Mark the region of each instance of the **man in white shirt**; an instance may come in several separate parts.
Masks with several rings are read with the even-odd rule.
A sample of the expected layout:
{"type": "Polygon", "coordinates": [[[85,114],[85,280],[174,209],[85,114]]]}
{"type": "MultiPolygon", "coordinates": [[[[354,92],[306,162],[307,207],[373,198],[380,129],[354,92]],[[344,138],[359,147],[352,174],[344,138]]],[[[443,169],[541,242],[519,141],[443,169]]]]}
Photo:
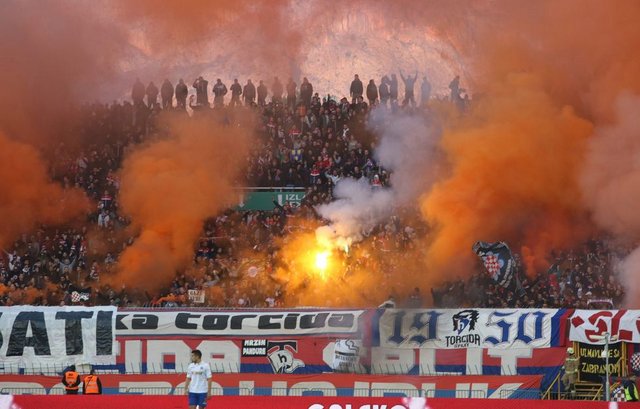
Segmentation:
{"type": "Polygon", "coordinates": [[[206,407],[206,402],[208,399],[211,388],[212,374],[209,364],[205,362],[202,362],[202,354],[200,350],[193,350],[191,354],[191,362],[188,367],[186,377],[185,393],[188,394],[188,399],[189,409],[196,409],[196,407],[203,409],[206,407]]]}

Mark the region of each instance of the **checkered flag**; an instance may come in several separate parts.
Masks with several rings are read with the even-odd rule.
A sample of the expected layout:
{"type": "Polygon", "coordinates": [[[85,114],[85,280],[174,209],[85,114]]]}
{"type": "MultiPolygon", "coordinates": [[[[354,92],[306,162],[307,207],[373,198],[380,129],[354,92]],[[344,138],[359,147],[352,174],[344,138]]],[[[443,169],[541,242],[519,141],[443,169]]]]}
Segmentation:
{"type": "Polygon", "coordinates": [[[82,301],[89,301],[91,296],[91,289],[90,287],[84,288],[78,288],[72,287],[71,290],[71,299],[72,303],[78,303],[82,301]]]}
{"type": "Polygon", "coordinates": [[[619,386],[613,390],[611,394],[611,401],[618,402],[625,402],[626,400],[625,392],[624,387],[620,386],[619,386]]]}
{"type": "Polygon", "coordinates": [[[640,374],[640,352],[636,352],[631,356],[630,360],[630,364],[632,371],[636,374],[640,374]]]}
{"type": "Polygon", "coordinates": [[[495,282],[504,287],[508,287],[514,275],[515,263],[511,252],[507,244],[503,242],[490,243],[478,241],[473,245],[473,250],[481,259],[487,272],[495,282]]]}

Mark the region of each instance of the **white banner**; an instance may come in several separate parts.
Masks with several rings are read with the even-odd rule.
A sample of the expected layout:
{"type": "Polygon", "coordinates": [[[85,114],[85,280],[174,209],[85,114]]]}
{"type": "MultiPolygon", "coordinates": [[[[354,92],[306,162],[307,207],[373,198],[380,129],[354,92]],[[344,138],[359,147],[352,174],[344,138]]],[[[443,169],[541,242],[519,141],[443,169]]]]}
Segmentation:
{"type": "Polygon", "coordinates": [[[142,336],[179,335],[218,336],[277,336],[347,334],[358,334],[360,318],[366,310],[329,310],[249,311],[236,312],[218,311],[148,311],[120,310],[117,315],[116,331],[118,336],[137,335],[142,336]]]}
{"type": "Polygon", "coordinates": [[[115,320],[117,311],[115,307],[51,307],[17,306],[15,307],[0,307],[0,363],[35,368],[39,366],[78,364],[114,364],[116,356],[115,343],[115,320]]]}
{"type": "Polygon", "coordinates": [[[377,331],[374,323],[374,345],[389,348],[446,348],[450,349],[461,348],[537,348],[561,345],[560,320],[566,310],[550,309],[477,309],[451,310],[406,310],[388,309],[383,311],[377,322],[377,331]]]}
{"type": "Polygon", "coordinates": [[[640,343],[640,310],[575,310],[570,320],[570,340],[593,344],[601,345],[605,344],[605,333],[610,334],[610,343],[622,342],[640,343]]]}
{"type": "Polygon", "coordinates": [[[205,292],[202,290],[194,290],[190,289],[189,291],[188,289],[188,297],[191,302],[196,303],[203,304],[205,301],[205,292]]]}

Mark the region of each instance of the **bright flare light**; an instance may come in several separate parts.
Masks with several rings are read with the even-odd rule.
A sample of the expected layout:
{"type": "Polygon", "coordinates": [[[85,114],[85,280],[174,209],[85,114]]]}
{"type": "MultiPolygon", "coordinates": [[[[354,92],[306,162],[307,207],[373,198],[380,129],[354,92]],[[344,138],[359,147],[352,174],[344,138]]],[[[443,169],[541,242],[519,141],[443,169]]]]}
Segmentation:
{"type": "Polygon", "coordinates": [[[314,264],[316,269],[320,271],[322,273],[324,273],[328,267],[329,263],[330,252],[328,251],[321,251],[315,254],[315,262],[314,264]]]}

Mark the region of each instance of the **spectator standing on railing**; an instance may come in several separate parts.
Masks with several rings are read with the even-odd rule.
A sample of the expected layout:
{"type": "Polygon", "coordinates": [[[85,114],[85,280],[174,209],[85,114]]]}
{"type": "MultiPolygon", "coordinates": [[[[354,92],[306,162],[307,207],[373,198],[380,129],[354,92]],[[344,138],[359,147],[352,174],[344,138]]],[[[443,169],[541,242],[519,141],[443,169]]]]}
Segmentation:
{"type": "Polygon", "coordinates": [[[263,108],[266,104],[266,99],[268,91],[267,87],[266,86],[262,80],[259,81],[259,86],[257,87],[257,91],[258,105],[263,108]]]}
{"type": "MultiPolygon", "coordinates": [[[[208,82],[201,75],[193,82],[193,87],[196,91],[196,102],[198,105],[207,106],[209,105],[208,98],[208,82]]],[[[214,92],[215,94],[215,89],[214,92]]]]}
{"type": "Polygon", "coordinates": [[[255,103],[256,93],[256,88],[254,84],[252,83],[251,79],[248,79],[246,85],[244,86],[242,95],[246,106],[251,106],[255,103]]]}
{"type": "Polygon", "coordinates": [[[181,78],[176,86],[175,90],[175,94],[177,102],[177,107],[182,109],[186,109],[186,101],[188,94],[188,88],[183,79],[181,78]]]}
{"type": "Polygon", "coordinates": [[[282,97],[284,90],[283,86],[278,77],[274,77],[274,81],[272,87],[272,102],[277,103],[281,103],[282,101],[282,97]]]}
{"type": "Polygon", "coordinates": [[[311,104],[311,100],[313,95],[313,88],[312,84],[308,81],[307,77],[304,77],[302,83],[300,87],[300,97],[306,108],[309,108],[311,104]]]}
{"type": "Polygon", "coordinates": [[[187,369],[186,377],[185,392],[188,396],[189,409],[195,409],[197,405],[201,409],[205,407],[211,390],[212,374],[209,364],[205,362],[202,362],[202,355],[201,351],[196,349],[191,352],[191,362],[187,369]]]}
{"type": "Polygon", "coordinates": [[[214,100],[214,106],[218,108],[219,108],[224,106],[224,97],[227,93],[228,91],[226,86],[219,78],[216,80],[216,84],[213,86],[214,100]]]}
{"type": "Polygon", "coordinates": [[[76,369],[75,365],[70,365],[63,373],[62,378],[62,382],[65,388],[66,394],[71,395],[77,395],[78,393],[80,382],[80,377],[76,369]]]}
{"type": "Polygon", "coordinates": [[[240,104],[240,97],[242,94],[242,86],[239,84],[238,79],[234,79],[234,81],[230,88],[232,95],[231,101],[230,102],[230,106],[232,107],[239,106],[240,104]]]}
{"type": "Polygon", "coordinates": [[[173,101],[174,92],[174,88],[171,82],[166,78],[163,83],[161,88],[162,108],[165,109],[172,107],[173,101]]]}
{"type": "Polygon", "coordinates": [[[362,97],[364,90],[363,85],[357,73],[355,76],[354,74],[354,79],[351,83],[350,88],[350,95],[352,98],[352,103],[354,103],[355,104],[358,98],[362,97]]]}
{"type": "Polygon", "coordinates": [[[154,83],[152,80],[148,85],[146,89],[147,103],[148,108],[152,108],[156,105],[159,92],[159,91],[157,87],[154,83]]]}

